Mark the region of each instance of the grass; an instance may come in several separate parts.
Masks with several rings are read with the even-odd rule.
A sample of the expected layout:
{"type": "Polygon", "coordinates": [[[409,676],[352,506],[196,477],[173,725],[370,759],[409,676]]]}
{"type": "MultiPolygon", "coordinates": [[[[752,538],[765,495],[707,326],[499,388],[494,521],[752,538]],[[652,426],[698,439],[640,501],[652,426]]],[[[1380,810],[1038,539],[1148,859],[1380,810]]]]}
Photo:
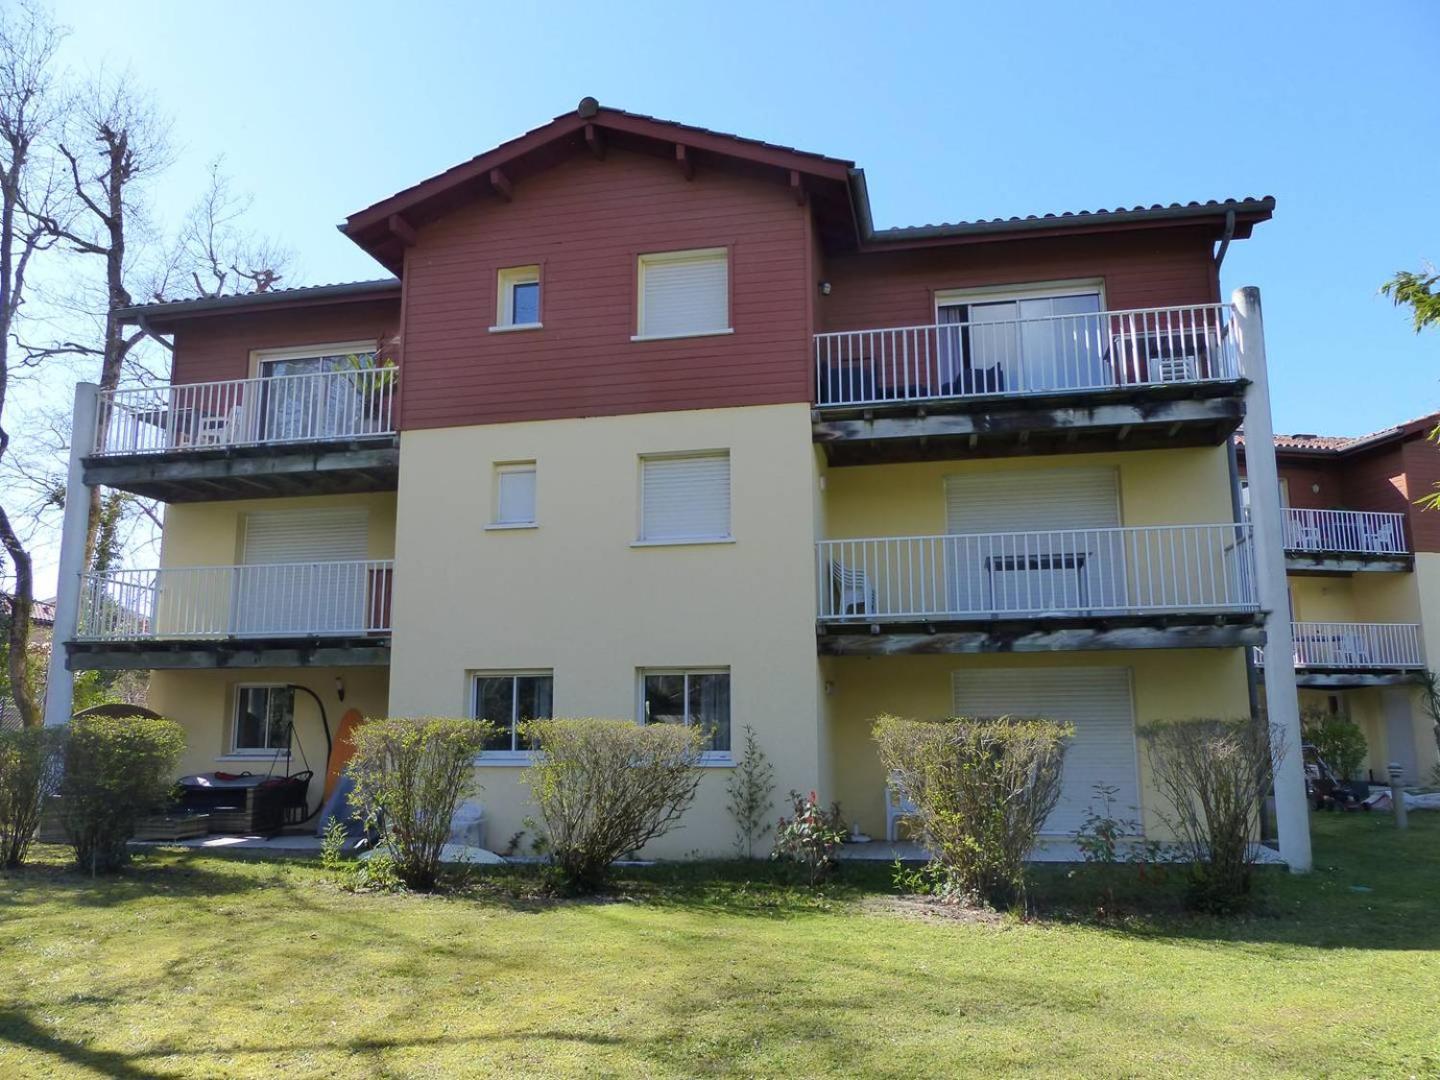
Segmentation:
{"type": "Polygon", "coordinates": [[[313,864],[164,852],[142,856],[119,879],[94,881],[67,870],[62,849],[41,849],[37,864],[0,880],[0,1076],[156,1077],[277,1076],[925,1076],[1432,1076],[1440,1071],[1440,816],[1415,813],[1409,833],[1397,833],[1388,815],[1316,815],[1317,872],[1303,878],[1268,872],[1259,913],[1231,922],[1172,914],[1099,923],[1081,916],[1076,883],[1042,871],[1035,893],[1066,898],[1045,917],[974,922],[897,911],[888,900],[888,867],[852,867],[820,897],[787,884],[769,868],[728,864],[626,872],[610,902],[545,902],[532,898],[528,871],[495,872],[446,897],[345,894],[313,864]]]}

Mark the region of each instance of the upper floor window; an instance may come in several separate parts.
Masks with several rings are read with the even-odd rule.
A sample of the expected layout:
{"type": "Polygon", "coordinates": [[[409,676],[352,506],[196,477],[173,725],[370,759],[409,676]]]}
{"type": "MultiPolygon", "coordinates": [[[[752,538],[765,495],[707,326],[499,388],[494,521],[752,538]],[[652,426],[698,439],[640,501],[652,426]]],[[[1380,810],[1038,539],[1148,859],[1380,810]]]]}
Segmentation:
{"type": "Polygon", "coordinates": [[[536,467],[534,461],[496,464],[494,481],[495,501],[492,525],[496,526],[519,527],[534,525],[536,520],[536,467]]]}
{"type": "Polygon", "coordinates": [[[498,330],[541,326],[540,301],[540,267],[536,265],[500,269],[498,276],[496,327],[491,328],[498,330]]]}
{"type": "Polygon", "coordinates": [[[730,457],[728,451],[647,456],[641,458],[641,488],[640,541],[661,543],[730,540],[730,457]]]}
{"type": "Polygon", "coordinates": [[[638,339],[693,336],[730,332],[728,252],[725,247],[640,255],[638,266],[638,339]]]}

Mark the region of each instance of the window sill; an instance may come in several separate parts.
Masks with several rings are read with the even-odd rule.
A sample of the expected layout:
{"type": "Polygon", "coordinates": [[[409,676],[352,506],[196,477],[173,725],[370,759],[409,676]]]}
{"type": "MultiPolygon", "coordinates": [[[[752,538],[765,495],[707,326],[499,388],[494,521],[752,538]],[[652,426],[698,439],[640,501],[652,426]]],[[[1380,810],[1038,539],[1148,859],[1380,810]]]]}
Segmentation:
{"type": "Polygon", "coordinates": [[[538,528],[538,523],[534,522],[526,522],[518,523],[492,523],[484,526],[484,531],[502,531],[533,530],[538,528]]]}
{"type": "Polygon", "coordinates": [[[708,752],[702,755],[699,765],[703,768],[733,768],[735,764],[732,754],[728,752],[708,752]]]}
{"type": "Polygon", "coordinates": [[[717,330],[708,330],[670,334],[648,335],[632,335],[630,341],[635,342],[677,340],[693,338],[730,335],[734,333],[733,327],[717,330]]]}
{"type": "Polygon", "coordinates": [[[534,759],[534,754],[530,752],[519,752],[513,751],[507,752],[493,751],[483,753],[474,759],[474,767],[498,767],[507,768],[526,767],[532,764],[534,759]]]}
{"type": "Polygon", "coordinates": [[[233,751],[212,759],[218,763],[248,763],[277,761],[282,763],[289,755],[283,750],[233,751]]]}
{"type": "Polygon", "coordinates": [[[647,540],[642,539],[631,542],[630,547],[635,548],[720,545],[734,544],[737,540],[732,536],[707,538],[703,537],[647,540]]]}
{"type": "Polygon", "coordinates": [[[496,325],[488,328],[488,333],[507,333],[537,330],[543,329],[543,323],[538,322],[531,324],[496,325]]]}

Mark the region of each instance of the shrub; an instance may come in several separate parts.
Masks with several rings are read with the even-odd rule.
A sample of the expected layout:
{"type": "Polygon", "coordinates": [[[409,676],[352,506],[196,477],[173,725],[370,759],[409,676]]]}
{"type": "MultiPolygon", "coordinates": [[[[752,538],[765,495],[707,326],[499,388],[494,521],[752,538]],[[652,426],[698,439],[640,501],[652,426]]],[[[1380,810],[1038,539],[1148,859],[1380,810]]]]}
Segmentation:
{"type": "Polygon", "coordinates": [[[769,830],[768,816],[774,805],[771,796],[774,790],[773,769],[755,737],[752,726],[746,725],[744,729],[744,750],[732,773],[727,789],[729,800],[728,807],[737,824],[736,849],[742,857],[753,858],[755,842],[769,830]]]}
{"type": "Polygon", "coordinates": [[[184,733],[178,724],[164,718],[88,716],[72,719],[64,745],[64,775],[60,785],[62,822],[75,853],[77,864],[93,874],[117,870],[127,858],[127,844],[138,818],[163,807],[173,789],[177,765],[184,746],[184,733]]]}
{"type": "Polygon", "coordinates": [[[423,717],[374,719],[356,729],[352,735],[355,750],[347,772],[356,783],[350,798],[351,809],[372,828],[378,828],[394,860],[396,876],[410,889],[430,890],[437,878],[442,850],[450,835],[452,819],[459,803],[480,790],[474,774],[474,761],[494,733],[494,726],[483,720],[423,717]]]}
{"type": "Polygon", "coordinates": [[[772,858],[792,861],[805,869],[812,887],[823,880],[837,864],[835,853],[846,838],[838,804],[832,805],[828,810],[820,805],[813,790],[807,797],[792,790],[789,795],[793,806],[793,817],[780,819],[776,828],[776,838],[772,858]]]}
{"type": "Polygon", "coordinates": [[[628,720],[556,718],[530,721],[523,730],[538,752],[526,775],[544,830],[543,847],[549,854],[561,889],[571,893],[594,892],[604,885],[612,863],[667,832],[692,802],[699,782],[701,757],[706,747],[706,732],[698,727],[661,723],[640,725],[628,720]]]}
{"type": "Polygon", "coordinates": [[[873,730],[882,763],[916,808],[916,817],[939,872],[931,876],[941,883],[934,891],[950,899],[1002,906],[1024,901],[1025,862],[1059,796],[1066,739],[1073,730],[1069,725],[1038,719],[983,719],[957,718],[930,722],[882,715],[873,730]]]}
{"type": "Polygon", "coordinates": [[[1346,715],[1330,713],[1320,709],[1306,709],[1301,714],[1303,738],[1315,747],[1316,752],[1342,781],[1355,778],[1367,755],[1367,745],[1363,730],[1346,715]]]}
{"type": "Polygon", "coordinates": [[[1189,865],[1188,899],[1193,907],[1218,914],[1232,913],[1248,902],[1252,885],[1251,843],[1258,838],[1262,805],[1271,785],[1271,753],[1281,734],[1261,720],[1249,718],[1227,720],[1198,718],[1150,723],[1141,728],[1154,783],[1169,806],[1157,811],[1175,835],[1179,854],[1189,865]]]}
{"type": "Polygon", "coordinates": [[[22,863],[35,836],[44,801],[57,790],[61,774],[61,752],[63,745],[63,728],[31,728],[0,732],[0,865],[13,869],[22,863]]]}

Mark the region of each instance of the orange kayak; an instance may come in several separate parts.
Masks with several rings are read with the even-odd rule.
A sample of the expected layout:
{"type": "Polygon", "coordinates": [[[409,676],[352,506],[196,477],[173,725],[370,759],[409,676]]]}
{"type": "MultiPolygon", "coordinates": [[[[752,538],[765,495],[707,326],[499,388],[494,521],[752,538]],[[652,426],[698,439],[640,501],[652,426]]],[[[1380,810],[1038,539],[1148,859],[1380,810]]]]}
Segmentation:
{"type": "Polygon", "coordinates": [[[341,717],[337,731],[334,737],[334,744],[327,770],[324,792],[324,800],[328,800],[346,767],[354,754],[353,732],[366,721],[360,711],[352,708],[341,717]]]}

